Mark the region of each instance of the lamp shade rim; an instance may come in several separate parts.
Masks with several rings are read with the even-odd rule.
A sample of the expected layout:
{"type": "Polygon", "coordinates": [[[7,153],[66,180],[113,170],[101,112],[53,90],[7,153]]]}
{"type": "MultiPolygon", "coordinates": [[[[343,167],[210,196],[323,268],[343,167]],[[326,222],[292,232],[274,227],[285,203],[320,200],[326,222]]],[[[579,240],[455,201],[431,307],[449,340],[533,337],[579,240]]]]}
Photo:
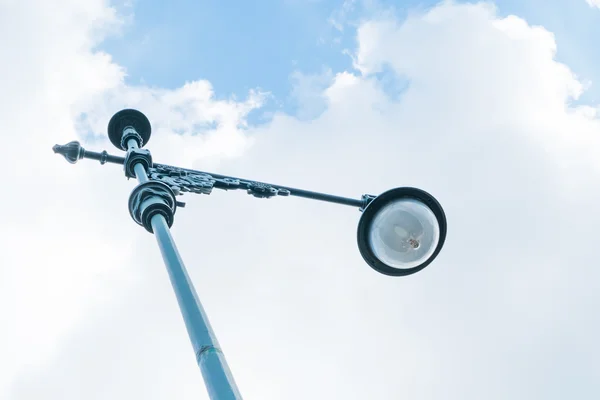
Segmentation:
{"type": "Polygon", "coordinates": [[[399,187],[387,191],[378,196],[370,202],[364,210],[359,222],[357,232],[357,238],[359,250],[363,258],[367,264],[380,273],[391,276],[405,276],[413,274],[423,269],[431,263],[437,256],[441,250],[445,241],[447,229],[447,223],[445,214],[441,205],[432,195],[425,191],[417,188],[409,187],[399,187]],[[439,238],[435,249],[429,258],[419,265],[409,268],[398,268],[390,266],[379,259],[374,252],[370,242],[369,237],[373,222],[377,214],[385,207],[391,203],[403,199],[408,199],[415,200],[420,202],[432,211],[439,226],[439,238]]]}

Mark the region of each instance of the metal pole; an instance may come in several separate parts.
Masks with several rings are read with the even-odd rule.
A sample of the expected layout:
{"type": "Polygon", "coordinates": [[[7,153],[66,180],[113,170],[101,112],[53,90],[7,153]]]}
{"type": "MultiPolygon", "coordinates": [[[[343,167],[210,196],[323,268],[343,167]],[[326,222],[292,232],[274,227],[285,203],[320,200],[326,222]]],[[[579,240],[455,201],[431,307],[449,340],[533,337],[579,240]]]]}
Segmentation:
{"type": "Polygon", "coordinates": [[[206,315],[176,247],[165,219],[162,215],[157,215],[152,218],[152,226],[173,286],[200,369],[209,395],[212,400],[242,400],[241,396],[206,315]]]}
{"type": "MultiPolygon", "coordinates": [[[[186,326],[187,331],[195,353],[197,362],[201,371],[209,396],[211,400],[242,400],[241,396],[210,324],[193,285],[189,277],[182,259],[171,235],[169,227],[163,215],[155,215],[151,220],[152,228],[157,241],[186,326]]],[[[146,183],[148,179],[145,169],[141,163],[136,163],[133,168],[139,183],[146,183]]],[[[128,146],[135,149],[139,147],[135,140],[129,140],[128,146]]]]}

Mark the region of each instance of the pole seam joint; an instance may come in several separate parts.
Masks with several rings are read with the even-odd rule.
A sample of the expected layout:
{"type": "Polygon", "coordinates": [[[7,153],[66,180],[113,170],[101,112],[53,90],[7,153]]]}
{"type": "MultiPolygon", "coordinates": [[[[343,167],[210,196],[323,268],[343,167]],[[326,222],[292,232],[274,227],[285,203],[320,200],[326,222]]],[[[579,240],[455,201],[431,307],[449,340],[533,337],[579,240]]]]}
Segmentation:
{"type": "Polygon", "coordinates": [[[196,359],[199,364],[202,358],[202,357],[209,353],[221,353],[222,355],[222,351],[218,348],[212,345],[205,345],[200,348],[196,354],[196,359]]]}

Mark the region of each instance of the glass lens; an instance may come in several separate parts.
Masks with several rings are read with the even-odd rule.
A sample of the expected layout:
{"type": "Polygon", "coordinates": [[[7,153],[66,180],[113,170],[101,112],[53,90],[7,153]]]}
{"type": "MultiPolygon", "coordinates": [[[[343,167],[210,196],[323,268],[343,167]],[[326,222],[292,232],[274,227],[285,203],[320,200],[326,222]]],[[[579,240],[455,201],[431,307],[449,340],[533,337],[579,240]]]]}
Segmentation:
{"type": "Polygon", "coordinates": [[[424,204],[418,200],[406,198],[394,201],[383,207],[374,217],[369,236],[370,245],[376,257],[390,267],[401,269],[417,267],[431,257],[438,243],[440,235],[439,225],[433,212],[424,204]]]}

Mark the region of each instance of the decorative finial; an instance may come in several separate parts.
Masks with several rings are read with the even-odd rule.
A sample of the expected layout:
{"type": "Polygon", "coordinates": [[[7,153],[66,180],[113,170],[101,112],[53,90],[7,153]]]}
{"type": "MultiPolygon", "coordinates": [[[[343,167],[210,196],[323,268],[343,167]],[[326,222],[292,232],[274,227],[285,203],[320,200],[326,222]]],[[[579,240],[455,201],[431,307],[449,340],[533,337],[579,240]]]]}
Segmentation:
{"type": "Polygon", "coordinates": [[[60,154],[64,156],[64,157],[69,163],[74,164],[80,159],[82,159],[85,151],[78,141],[72,141],[64,145],[54,145],[53,148],[54,153],[60,154]]]}

